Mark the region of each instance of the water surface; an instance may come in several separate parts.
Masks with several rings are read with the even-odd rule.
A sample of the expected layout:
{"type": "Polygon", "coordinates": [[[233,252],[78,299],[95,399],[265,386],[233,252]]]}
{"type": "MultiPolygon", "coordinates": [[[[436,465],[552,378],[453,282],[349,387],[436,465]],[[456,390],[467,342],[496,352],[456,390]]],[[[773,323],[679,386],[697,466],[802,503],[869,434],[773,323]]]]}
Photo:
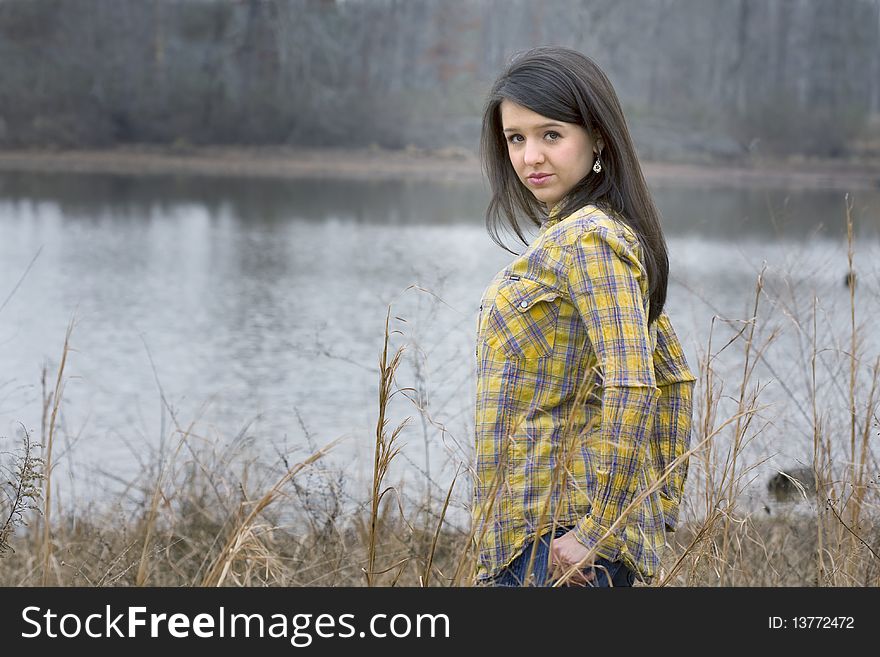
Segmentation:
{"type": "MultiPolygon", "coordinates": [[[[389,303],[393,346],[408,344],[398,376],[399,392],[391,405],[392,424],[412,415],[397,475],[424,487],[426,472],[438,491],[448,484],[457,465],[469,463],[472,420],[474,335],[477,307],[484,285],[512,258],[489,239],[482,223],[487,194],[481,185],[419,181],[371,182],[1,173],[0,178],[0,294],[5,300],[33,259],[33,265],[0,314],[0,433],[6,451],[23,425],[39,437],[42,408],[41,368],[45,362],[53,389],[68,323],[75,317],[59,424],[59,468],[74,475],[60,481],[70,495],[90,496],[90,483],[107,476],[131,480],[162,450],[174,447],[173,423],[192,428],[194,442],[221,445],[237,437],[261,454],[294,459],[333,439],[344,436],[331,458],[363,492],[371,473],[377,414],[378,366],[389,303]]],[[[849,313],[844,193],[839,191],[706,188],[684,184],[654,188],[669,243],[671,275],[667,307],[694,369],[699,370],[713,329],[712,351],[718,351],[752,315],[757,274],[766,264],[758,337],[780,330],[755,373],[772,419],[750,447],[765,470],[790,465],[813,451],[806,423],[808,340],[793,320],[811,318],[813,296],[820,298],[818,321],[826,349],[847,348],[849,313]]],[[[856,224],[857,322],[878,316],[877,236],[880,225],[880,193],[864,191],[851,196],[856,224]]],[[[713,361],[726,396],[737,397],[744,350],[737,342],[713,361]]],[[[844,396],[847,379],[828,353],[818,376],[830,406],[844,396]]],[[[877,330],[864,330],[864,350],[877,354],[877,330]]]]}

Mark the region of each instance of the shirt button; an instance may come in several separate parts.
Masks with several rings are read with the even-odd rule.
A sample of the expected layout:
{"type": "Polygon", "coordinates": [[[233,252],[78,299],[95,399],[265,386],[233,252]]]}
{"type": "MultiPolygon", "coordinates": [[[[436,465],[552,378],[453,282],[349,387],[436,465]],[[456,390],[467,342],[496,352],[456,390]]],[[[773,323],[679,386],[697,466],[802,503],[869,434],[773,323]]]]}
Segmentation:
{"type": "Polygon", "coordinates": [[[523,301],[519,304],[520,306],[520,307],[524,309],[528,307],[528,303],[527,301],[523,301]]]}

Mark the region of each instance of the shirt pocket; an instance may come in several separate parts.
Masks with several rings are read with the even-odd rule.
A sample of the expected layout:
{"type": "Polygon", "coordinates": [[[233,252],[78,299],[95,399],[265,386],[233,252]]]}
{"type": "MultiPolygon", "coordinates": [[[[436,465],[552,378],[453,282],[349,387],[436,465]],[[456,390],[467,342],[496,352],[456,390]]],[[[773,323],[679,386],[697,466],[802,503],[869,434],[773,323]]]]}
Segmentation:
{"type": "Polygon", "coordinates": [[[549,356],[553,353],[559,313],[559,292],[536,281],[522,278],[507,278],[499,284],[492,307],[484,309],[484,323],[483,336],[488,347],[503,352],[510,359],[535,359],[549,356]]]}

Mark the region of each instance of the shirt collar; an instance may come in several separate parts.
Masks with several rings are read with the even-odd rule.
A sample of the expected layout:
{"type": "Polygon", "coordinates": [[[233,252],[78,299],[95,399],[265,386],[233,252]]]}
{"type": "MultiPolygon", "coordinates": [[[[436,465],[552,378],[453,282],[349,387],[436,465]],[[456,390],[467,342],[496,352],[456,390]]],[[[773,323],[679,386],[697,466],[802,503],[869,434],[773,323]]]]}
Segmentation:
{"type": "Polygon", "coordinates": [[[547,219],[541,224],[540,231],[544,232],[551,227],[556,224],[561,220],[560,213],[562,203],[560,202],[552,206],[548,213],[547,219]]]}

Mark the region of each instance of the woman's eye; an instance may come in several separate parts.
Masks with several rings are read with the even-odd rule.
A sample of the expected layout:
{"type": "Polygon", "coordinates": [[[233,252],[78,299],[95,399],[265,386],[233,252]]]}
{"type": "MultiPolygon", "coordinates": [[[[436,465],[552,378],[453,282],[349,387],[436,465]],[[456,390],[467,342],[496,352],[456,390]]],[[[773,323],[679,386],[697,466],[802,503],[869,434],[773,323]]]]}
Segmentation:
{"type": "MultiPolygon", "coordinates": [[[[512,134],[507,138],[508,142],[516,144],[523,143],[525,138],[520,134],[512,134]]],[[[562,137],[559,132],[553,131],[549,131],[545,133],[545,138],[551,141],[555,141],[562,137]]]]}

